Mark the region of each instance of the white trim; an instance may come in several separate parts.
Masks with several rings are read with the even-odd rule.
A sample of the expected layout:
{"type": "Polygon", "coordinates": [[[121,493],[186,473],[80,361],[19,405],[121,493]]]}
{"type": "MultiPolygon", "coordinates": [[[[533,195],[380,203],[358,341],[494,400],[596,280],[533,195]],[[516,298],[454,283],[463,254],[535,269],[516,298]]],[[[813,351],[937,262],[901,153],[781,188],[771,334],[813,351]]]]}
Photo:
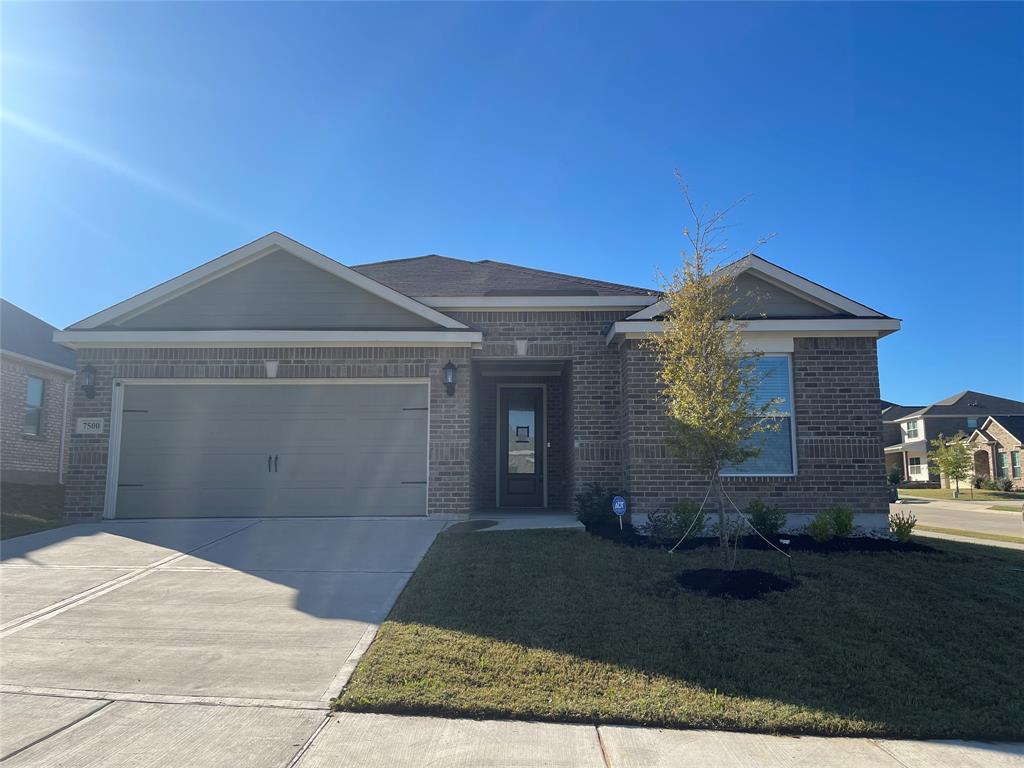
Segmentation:
{"type": "Polygon", "coordinates": [[[278,232],[272,232],[248,244],[227,253],[183,274],[69,326],[69,330],[91,329],[136,315],[278,250],[282,250],[307,262],[374,295],[445,328],[464,329],[465,325],[409,297],[341,264],[278,232]]]}
{"type": "Polygon", "coordinates": [[[644,307],[658,301],[658,295],[616,295],[614,296],[439,296],[415,297],[424,305],[440,309],[479,310],[488,311],[505,310],[596,311],[619,308],[644,307]]]}
{"type": "Polygon", "coordinates": [[[67,330],[54,332],[55,339],[74,348],[115,347],[202,347],[361,346],[396,346],[467,347],[482,344],[482,332],[470,330],[440,330],[406,331],[371,330],[327,331],[273,330],[139,331],[67,330]]]}
{"type": "Polygon", "coordinates": [[[794,366],[791,354],[767,354],[763,357],[785,357],[788,361],[790,410],[787,415],[790,420],[792,471],[788,473],[754,473],[722,472],[721,477],[726,478],[743,478],[776,477],[784,478],[797,477],[799,473],[797,445],[797,422],[795,406],[794,366]]]}
{"type": "MultiPolygon", "coordinates": [[[[821,319],[763,319],[735,321],[732,325],[739,328],[744,334],[771,333],[779,334],[786,333],[795,337],[806,336],[860,336],[881,337],[899,330],[901,323],[899,319],[885,318],[870,319],[860,318],[825,318],[821,319]]],[[[627,319],[612,324],[606,335],[606,343],[611,344],[619,337],[630,338],[641,338],[647,335],[661,333],[664,328],[664,321],[650,320],[643,321],[627,319]]]]}
{"type": "MultiPolygon", "coordinates": [[[[501,389],[530,388],[540,388],[542,392],[542,405],[541,414],[542,432],[542,465],[543,469],[542,490],[542,508],[548,509],[548,475],[549,475],[547,446],[548,442],[547,401],[547,383],[497,383],[496,388],[496,456],[495,479],[495,509],[517,509],[517,507],[501,505],[502,446],[501,441],[502,414],[501,389]]],[[[507,451],[507,442],[505,446],[507,451]]]]}
{"type": "Polygon", "coordinates": [[[120,456],[124,392],[127,386],[167,385],[220,385],[227,386],[250,385],[308,385],[415,384],[427,386],[427,419],[426,486],[424,515],[429,518],[430,436],[430,410],[431,382],[429,377],[359,378],[348,378],[240,379],[201,379],[147,378],[143,379],[117,378],[112,381],[113,391],[108,442],[108,459],[104,500],[103,519],[116,519],[117,484],[120,456]]]}
{"type": "MultiPolygon", "coordinates": [[[[775,265],[756,255],[750,254],[722,268],[734,277],[749,271],[760,275],[778,287],[787,290],[820,306],[837,309],[859,318],[884,318],[882,314],[873,309],[775,265]]],[[[667,310],[666,301],[660,301],[626,319],[632,320],[651,320],[667,310]]]]}
{"type": "Polygon", "coordinates": [[[40,360],[37,358],[5,350],[0,350],[0,360],[8,358],[14,362],[26,365],[34,366],[40,369],[66,377],[75,377],[76,371],[56,364],[40,360]]]}

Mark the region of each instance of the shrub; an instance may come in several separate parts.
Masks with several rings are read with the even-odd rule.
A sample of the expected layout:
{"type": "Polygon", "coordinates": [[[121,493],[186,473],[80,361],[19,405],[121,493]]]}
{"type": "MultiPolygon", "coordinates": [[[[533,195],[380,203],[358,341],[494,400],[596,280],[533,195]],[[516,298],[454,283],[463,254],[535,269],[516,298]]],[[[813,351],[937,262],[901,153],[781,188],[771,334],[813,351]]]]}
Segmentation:
{"type": "Polygon", "coordinates": [[[816,542],[823,543],[837,537],[849,537],[853,531],[853,511],[840,505],[826,509],[816,515],[814,519],[807,527],[807,532],[816,542]]]}
{"type": "Polygon", "coordinates": [[[786,523],[786,513],[779,507],[766,504],[760,499],[756,499],[747,506],[746,514],[749,515],[751,524],[761,533],[766,536],[776,535],[786,523]]]}
{"type": "Polygon", "coordinates": [[[807,527],[807,532],[816,542],[823,543],[829,541],[835,537],[834,523],[830,514],[827,510],[818,513],[812,521],[807,527]]]}
{"type": "Polygon", "coordinates": [[[997,489],[1006,492],[1013,490],[1013,481],[1009,478],[1002,478],[997,481],[997,489]]]}
{"type": "Polygon", "coordinates": [[[704,511],[696,504],[684,501],[676,504],[669,510],[660,509],[648,514],[648,522],[641,527],[644,533],[654,539],[677,540],[689,531],[689,536],[698,536],[703,533],[706,520],[704,511]]]}
{"type": "Polygon", "coordinates": [[[973,487],[976,489],[981,489],[986,487],[986,485],[989,481],[988,475],[977,475],[973,480],[973,487]]]}
{"type": "Polygon", "coordinates": [[[854,515],[852,510],[848,508],[840,506],[836,506],[824,510],[832,519],[833,523],[834,535],[841,538],[850,536],[853,532],[853,519],[854,515]]]}
{"type": "Polygon", "coordinates": [[[904,480],[904,476],[902,468],[898,466],[896,466],[887,473],[887,480],[890,485],[898,485],[904,480]]]}
{"type": "Polygon", "coordinates": [[[912,512],[896,511],[890,513],[889,520],[891,530],[896,536],[901,543],[907,543],[910,538],[917,521],[915,516],[912,512]]]}
{"type": "Polygon", "coordinates": [[[589,528],[593,525],[608,521],[614,517],[611,506],[612,500],[618,493],[613,490],[607,490],[597,483],[586,483],[580,493],[574,495],[574,505],[576,517],[584,526],[589,528]]]}

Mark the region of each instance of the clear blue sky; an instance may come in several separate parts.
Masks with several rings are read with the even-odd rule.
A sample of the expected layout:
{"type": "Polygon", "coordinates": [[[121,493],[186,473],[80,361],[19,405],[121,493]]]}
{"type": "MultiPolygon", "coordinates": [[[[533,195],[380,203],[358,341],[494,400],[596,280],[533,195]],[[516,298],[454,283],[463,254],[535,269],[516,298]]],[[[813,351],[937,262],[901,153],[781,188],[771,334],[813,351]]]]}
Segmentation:
{"type": "Polygon", "coordinates": [[[733,244],[740,250],[764,232],[779,232],[761,255],[905,321],[903,331],[880,342],[882,395],[904,403],[927,403],[965,388],[1023,398],[1024,190],[1024,4],[497,5],[309,4],[4,4],[3,13],[2,294],[60,327],[275,229],[349,264],[435,252],[467,259],[494,259],[636,284],[655,285],[654,271],[676,263],[685,217],[672,172],[681,167],[698,197],[719,204],[746,193],[754,195],[734,219],[733,244]]]}

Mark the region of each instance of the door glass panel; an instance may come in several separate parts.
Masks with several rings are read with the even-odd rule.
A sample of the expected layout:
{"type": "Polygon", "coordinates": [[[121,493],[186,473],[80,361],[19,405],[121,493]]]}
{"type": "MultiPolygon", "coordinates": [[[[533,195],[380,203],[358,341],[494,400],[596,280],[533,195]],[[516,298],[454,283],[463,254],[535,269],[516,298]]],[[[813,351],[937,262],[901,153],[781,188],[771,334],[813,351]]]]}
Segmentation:
{"type": "Polygon", "coordinates": [[[536,424],[535,401],[532,391],[510,391],[508,395],[508,473],[513,474],[534,474],[536,461],[536,424]]]}

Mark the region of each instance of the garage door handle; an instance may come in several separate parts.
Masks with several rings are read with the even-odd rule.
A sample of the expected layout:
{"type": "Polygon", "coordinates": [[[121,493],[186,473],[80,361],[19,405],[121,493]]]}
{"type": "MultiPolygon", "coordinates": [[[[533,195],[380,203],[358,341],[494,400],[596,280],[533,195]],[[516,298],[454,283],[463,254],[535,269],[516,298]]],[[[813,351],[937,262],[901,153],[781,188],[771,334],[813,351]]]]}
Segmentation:
{"type": "Polygon", "coordinates": [[[276,473],[278,470],[278,455],[274,455],[274,472],[276,473]]]}
{"type": "Polygon", "coordinates": [[[268,474],[271,470],[272,455],[268,454],[267,468],[268,474]]]}

